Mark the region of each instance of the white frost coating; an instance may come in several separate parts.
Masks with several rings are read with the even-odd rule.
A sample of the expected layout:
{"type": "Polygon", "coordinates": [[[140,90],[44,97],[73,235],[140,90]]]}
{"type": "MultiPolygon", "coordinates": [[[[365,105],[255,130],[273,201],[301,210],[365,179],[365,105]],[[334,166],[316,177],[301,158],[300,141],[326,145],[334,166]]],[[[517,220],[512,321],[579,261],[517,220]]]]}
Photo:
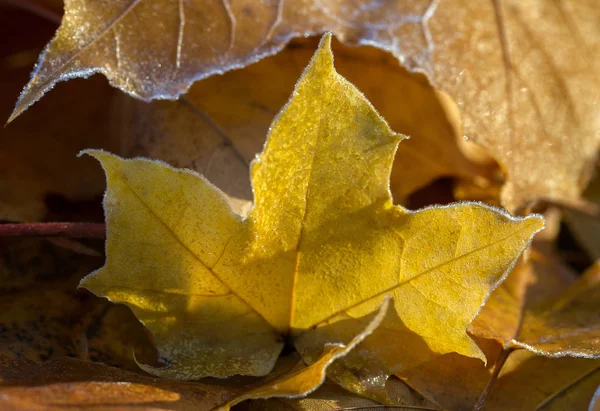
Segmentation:
{"type": "MultiPolygon", "coordinates": [[[[367,2],[355,9],[344,7],[340,9],[344,16],[331,12],[326,2],[306,1],[307,8],[293,11],[296,6],[280,0],[275,4],[261,6],[276,16],[265,28],[267,32],[261,39],[251,44],[237,42],[238,21],[229,0],[221,2],[230,26],[227,52],[210,51],[199,60],[191,54],[187,58],[182,46],[187,38],[186,44],[206,45],[203,38],[196,39],[188,27],[197,27],[196,21],[189,21],[191,17],[185,14],[186,0],[178,0],[178,25],[175,42],[175,61],[156,72],[164,81],[142,77],[139,72],[149,66],[156,66],[153,61],[163,60],[165,56],[141,46],[131,56],[121,55],[133,67],[127,67],[118,60],[114,69],[101,63],[80,58],[82,54],[91,51],[98,54],[92,47],[106,36],[110,31],[119,29],[134,9],[146,7],[148,2],[141,0],[131,0],[121,7],[112,20],[99,27],[96,32],[88,33],[94,28],[83,30],[81,21],[75,28],[65,22],[77,11],[77,7],[82,7],[85,13],[95,13],[91,6],[74,4],[68,9],[59,31],[40,56],[31,80],[19,98],[9,122],[35,102],[58,82],[99,72],[106,76],[111,85],[138,99],[148,102],[155,99],[165,99],[174,100],[188,91],[192,83],[207,77],[247,66],[279,52],[294,38],[318,35],[331,30],[335,31],[341,40],[371,45],[389,51],[401,61],[406,58],[400,50],[394,35],[392,46],[387,38],[391,31],[405,24],[419,24],[427,43],[425,55],[415,56],[421,67],[429,56],[433,46],[427,23],[437,7],[439,0],[432,0],[422,14],[420,5],[408,5],[406,10],[393,13],[383,23],[365,22],[361,25],[351,24],[352,17],[361,13],[369,13],[387,7],[394,12],[394,4],[386,6],[377,1],[367,2]],[[60,51],[56,51],[49,57],[50,46],[55,44],[58,33],[68,34],[61,30],[79,30],[78,35],[71,35],[80,42],[74,54],[63,61],[60,51]],[[290,15],[311,20],[308,29],[297,21],[288,21],[287,11],[292,11],[290,15]],[[366,31],[370,33],[364,41],[357,33],[366,31]],[[71,68],[73,64],[86,67],[81,70],[71,68]],[[136,77],[140,83],[132,82],[136,77]],[[274,38],[276,29],[279,34],[274,38]],[[137,54],[144,49],[143,55],[137,54]]],[[[119,46],[118,55],[125,49],[125,43],[119,46]]],[[[408,69],[428,72],[418,67],[411,67],[408,69]]],[[[152,20],[144,23],[152,25],[152,20]]],[[[152,18],[159,15],[154,13],[152,18]]]]}
{"type": "Polygon", "coordinates": [[[574,357],[579,358],[594,359],[598,359],[600,355],[589,354],[581,352],[563,351],[547,351],[539,349],[534,346],[521,342],[513,338],[510,343],[515,346],[525,349],[536,354],[551,358],[574,357]]]}

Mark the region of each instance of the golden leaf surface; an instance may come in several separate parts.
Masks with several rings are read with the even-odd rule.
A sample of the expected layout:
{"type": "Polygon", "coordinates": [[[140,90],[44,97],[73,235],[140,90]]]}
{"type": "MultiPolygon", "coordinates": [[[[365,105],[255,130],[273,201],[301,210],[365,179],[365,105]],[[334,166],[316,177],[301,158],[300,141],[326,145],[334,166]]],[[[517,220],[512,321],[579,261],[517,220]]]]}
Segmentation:
{"type": "Polygon", "coordinates": [[[334,71],[329,35],[325,37],[288,103],[271,127],[263,154],[253,162],[251,173],[256,205],[245,220],[231,212],[222,193],[197,174],[145,159],[125,160],[105,152],[90,151],[103,165],[109,182],[104,204],[107,222],[106,266],[82,280],[81,285],[113,301],[126,303],[153,333],[159,350],[172,364],[166,369],[143,368],[158,375],[182,378],[238,374],[265,375],[271,370],[286,337],[312,350],[316,344],[346,342],[358,335],[386,295],[391,295],[395,303],[379,329],[360,345],[361,355],[375,356],[384,362],[384,373],[421,362],[436,354],[455,352],[483,359],[481,350],[464,332],[493,288],[500,282],[536,232],[543,228],[543,219],[537,216],[517,219],[481,204],[464,204],[410,212],[392,204],[388,183],[395,148],[402,137],[393,132],[357,89],[334,71]],[[423,350],[390,350],[390,342],[402,346],[412,334],[423,340],[423,350]],[[361,328],[348,336],[346,324],[361,328]]]}
{"type": "Polygon", "coordinates": [[[119,0],[109,4],[85,0],[72,0],[66,3],[65,17],[56,35],[43,54],[13,113],[12,119],[38,99],[58,81],[99,72],[105,74],[113,85],[141,99],[166,98],[175,99],[185,92],[193,81],[246,65],[279,51],[291,38],[332,31],[345,43],[371,45],[390,52],[408,69],[425,72],[434,85],[447,92],[459,106],[464,125],[464,135],[487,149],[506,170],[507,180],[502,192],[502,204],[513,212],[540,198],[575,198],[584,188],[600,144],[596,131],[600,125],[596,102],[599,85],[597,73],[600,66],[598,9],[594,1],[574,0],[551,2],[517,0],[467,3],[462,0],[443,1],[421,0],[410,2],[368,3],[359,8],[344,0],[329,2],[310,0],[265,3],[251,0],[236,2],[119,0]]]}

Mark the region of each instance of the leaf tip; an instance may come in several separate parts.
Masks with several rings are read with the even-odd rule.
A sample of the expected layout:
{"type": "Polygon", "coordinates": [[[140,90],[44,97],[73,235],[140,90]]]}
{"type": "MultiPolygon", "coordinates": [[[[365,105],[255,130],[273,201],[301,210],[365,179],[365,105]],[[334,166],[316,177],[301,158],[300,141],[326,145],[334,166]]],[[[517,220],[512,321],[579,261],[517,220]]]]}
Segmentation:
{"type": "Polygon", "coordinates": [[[80,151],[77,155],[77,157],[81,157],[84,155],[88,155],[96,159],[104,166],[110,163],[114,163],[120,160],[123,161],[123,159],[116,155],[106,151],[99,149],[85,149],[80,151]]]}
{"type": "Polygon", "coordinates": [[[532,214],[526,217],[526,219],[530,221],[534,230],[534,234],[544,229],[546,224],[545,223],[545,218],[540,214],[532,214]]]}
{"type": "Polygon", "coordinates": [[[334,58],[331,46],[332,36],[332,32],[328,32],[323,35],[320,41],[319,45],[310,63],[309,64],[308,68],[313,68],[314,71],[318,72],[329,71],[333,71],[333,62],[334,58]]]}
{"type": "Polygon", "coordinates": [[[5,121],[4,127],[6,127],[7,126],[21,114],[21,111],[17,111],[17,107],[15,107],[15,108],[11,114],[6,122],[5,121]]]}
{"type": "Polygon", "coordinates": [[[25,94],[25,90],[18,99],[13,110],[5,124],[5,126],[9,125],[12,122],[18,117],[34,103],[36,101],[30,102],[23,102],[24,98],[23,97],[25,94]]]}

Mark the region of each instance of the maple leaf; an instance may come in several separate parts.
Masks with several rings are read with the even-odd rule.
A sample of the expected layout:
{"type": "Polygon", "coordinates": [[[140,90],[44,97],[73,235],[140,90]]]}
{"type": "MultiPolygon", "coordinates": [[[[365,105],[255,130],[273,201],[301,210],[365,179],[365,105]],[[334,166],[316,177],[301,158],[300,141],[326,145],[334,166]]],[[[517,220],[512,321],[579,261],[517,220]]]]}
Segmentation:
{"type": "Polygon", "coordinates": [[[291,98],[270,129],[265,149],[251,166],[256,205],[245,220],[231,212],[221,192],[197,174],[145,159],[125,160],[105,152],[89,151],[104,166],[108,182],[105,203],[107,224],[106,265],[82,280],[81,285],[111,300],[128,304],[154,335],[159,350],[172,364],[166,368],[141,367],[157,375],[184,379],[236,374],[265,375],[270,371],[287,338],[315,361],[324,345],[346,343],[362,332],[387,294],[393,297],[394,305],[379,328],[360,345],[360,355],[384,364],[377,375],[383,384],[392,371],[422,362],[437,354],[453,352],[484,359],[482,351],[464,332],[493,288],[503,279],[517,257],[544,223],[541,217],[514,218],[482,204],[464,204],[447,207],[435,207],[413,212],[392,204],[388,183],[394,152],[402,137],[394,133],[355,87],[334,71],[330,35],[326,35],[291,98]]]}
{"type": "Polygon", "coordinates": [[[374,7],[356,7],[341,2],[333,4],[312,0],[266,4],[255,0],[238,4],[207,2],[203,0],[176,3],[168,1],[118,0],[109,6],[88,0],[71,0],[66,3],[64,20],[55,37],[42,55],[31,80],[21,96],[11,118],[19,114],[59,81],[100,72],[123,91],[146,100],[157,98],[176,98],[187,90],[193,81],[242,66],[279,51],[291,38],[331,31],[346,43],[368,44],[390,52],[407,68],[426,73],[433,84],[449,93],[461,110],[465,136],[486,148],[505,169],[508,178],[502,192],[502,204],[510,210],[516,211],[541,198],[573,198],[578,196],[588,180],[600,143],[596,131],[600,125],[595,102],[599,85],[596,73],[600,64],[597,17],[599,9],[593,4],[577,1],[548,2],[511,0],[468,4],[462,1],[436,1],[392,2],[374,7]],[[470,46],[475,38],[479,47],[470,46]],[[478,24],[463,24],[474,20],[478,24]]]}

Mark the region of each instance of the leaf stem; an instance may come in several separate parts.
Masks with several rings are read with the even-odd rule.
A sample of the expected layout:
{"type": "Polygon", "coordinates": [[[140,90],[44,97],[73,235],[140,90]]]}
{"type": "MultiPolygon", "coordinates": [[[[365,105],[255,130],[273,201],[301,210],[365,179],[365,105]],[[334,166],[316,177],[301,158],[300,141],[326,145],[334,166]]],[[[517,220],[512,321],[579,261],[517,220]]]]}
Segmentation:
{"type": "Polygon", "coordinates": [[[32,223],[0,224],[0,238],[5,237],[59,237],[82,238],[105,238],[105,224],[101,223],[73,222],[49,222],[47,223],[32,223]]]}
{"type": "Polygon", "coordinates": [[[499,355],[495,364],[492,376],[490,378],[487,385],[481,395],[478,401],[474,406],[473,411],[478,411],[482,408],[487,397],[491,391],[498,377],[501,370],[509,356],[514,349],[510,348],[508,349],[504,349],[499,355]]]}

